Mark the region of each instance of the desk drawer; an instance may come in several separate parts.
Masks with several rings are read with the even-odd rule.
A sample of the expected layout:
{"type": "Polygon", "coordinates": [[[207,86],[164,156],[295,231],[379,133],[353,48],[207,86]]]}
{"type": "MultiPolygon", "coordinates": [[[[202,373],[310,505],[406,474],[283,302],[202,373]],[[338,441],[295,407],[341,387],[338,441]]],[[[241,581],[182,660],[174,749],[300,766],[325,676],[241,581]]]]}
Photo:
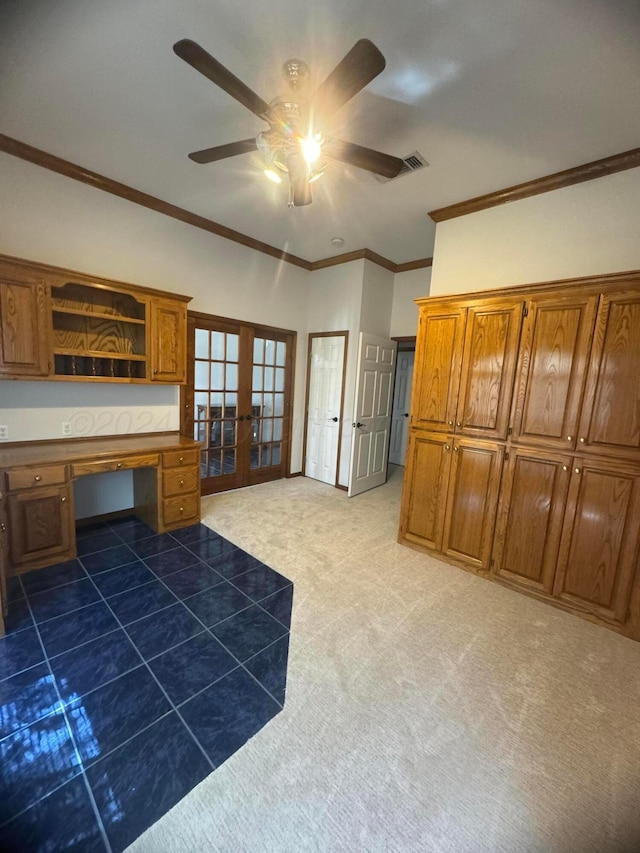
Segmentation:
{"type": "Polygon", "coordinates": [[[115,471],[147,467],[157,467],[159,464],[159,454],[149,454],[145,455],[134,455],[106,460],[81,462],[72,463],[72,473],[74,477],[91,474],[103,473],[115,471]]]}
{"type": "Polygon", "coordinates": [[[163,467],[168,468],[190,466],[194,466],[198,464],[199,460],[199,449],[195,449],[168,451],[164,451],[162,455],[163,457],[163,467]]]}
{"type": "Polygon", "coordinates": [[[25,468],[16,468],[7,472],[8,490],[12,491],[35,487],[40,487],[61,484],[67,482],[67,469],[66,465],[45,465],[45,466],[25,468]]]}
{"type": "Polygon", "coordinates": [[[162,476],[162,493],[164,497],[183,494],[196,491],[198,487],[198,470],[194,467],[187,468],[183,468],[164,470],[162,476]]]}
{"type": "Polygon", "coordinates": [[[165,526],[174,526],[178,525],[182,522],[186,523],[194,523],[199,519],[200,497],[198,493],[181,496],[176,498],[171,498],[163,500],[163,521],[165,526]]]}

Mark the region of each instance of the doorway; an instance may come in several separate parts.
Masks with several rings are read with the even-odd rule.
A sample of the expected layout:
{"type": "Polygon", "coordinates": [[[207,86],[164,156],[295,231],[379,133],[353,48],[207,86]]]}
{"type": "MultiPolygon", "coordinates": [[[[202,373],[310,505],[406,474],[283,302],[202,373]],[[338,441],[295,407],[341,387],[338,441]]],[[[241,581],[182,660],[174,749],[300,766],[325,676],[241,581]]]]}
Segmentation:
{"type": "Polygon", "coordinates": [[[405,465],[406,452],[408,440],[410,419],[410,408],[411,404],[416,341],[415,337],[394,338],[398,344],[392,413],[389,452],[389,463],[401,466],[405,465]]]}
{"type": "Polygon", "coordinates": [[[322,333],[313,333],[309,335],[306,412],[304,446],[304,475],[337,487],[338,481],[343,416],[344,386],[348,331],[322,333]]]}
{"type": "Polygon", "coordinates": [[[181,390],[181,431],[201,442],[201,492],[205,495],[281,478],[289,472],[290,462],[292,399],[292,383],[296,332],[188,312],[187,381],[181,390]]]}

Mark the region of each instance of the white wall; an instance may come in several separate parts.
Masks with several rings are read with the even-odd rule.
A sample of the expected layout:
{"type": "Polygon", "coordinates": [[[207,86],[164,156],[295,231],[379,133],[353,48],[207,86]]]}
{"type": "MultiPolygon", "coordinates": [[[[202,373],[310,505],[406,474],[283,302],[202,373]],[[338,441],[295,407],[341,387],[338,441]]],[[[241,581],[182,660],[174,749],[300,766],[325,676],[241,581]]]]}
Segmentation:
{"type": "Polygon", "coordinates": [[[394,274],[384,268],[369,261],[364,261],[362,299],[360,315],[360,331],[383,337],[389,337],[394,285],[394,274]]]}
{"type": "Polygon", "coordinates": [[[308,319],[309,332],[349,331],[346,358],[344,406],[341,433],[341,450],[338,482],[342,485],[348,485],[352,434],[352,428],[355,388],[355,380],[363,289],[364,261],[360,260],[319,270],[312,273],[309,288],[308,319]]]}
{"type": "Polygon", "coordinates": [[[390,327],[390,337],[408,337],[417,335],[418,309],[413,300],[430,295],[431,277],[431,267],[394,274],[393,300],[390,327]]]}
{"type": "Polygon", "coordinates": [[[431,295],[437,295],[498,288],[514,285],[601,274],[640,268],[640,167],[443,222],[437,225],[431,291],[431,295]]]}

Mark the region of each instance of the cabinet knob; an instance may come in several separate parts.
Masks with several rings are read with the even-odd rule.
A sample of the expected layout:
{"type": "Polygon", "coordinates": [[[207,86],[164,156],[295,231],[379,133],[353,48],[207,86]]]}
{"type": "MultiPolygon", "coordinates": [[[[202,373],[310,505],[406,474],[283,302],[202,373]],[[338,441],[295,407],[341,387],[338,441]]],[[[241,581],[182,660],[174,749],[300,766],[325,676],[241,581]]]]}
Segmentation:
{"type": "Polygon", "coordinates": [[[449,420],[448,423],[448,425],[452,426],[453,424],[453,420],[449,420]]]}
{"type": "Polygon", "coordinates": [[[574,438],[570,435],[568,435],[567,438],[568,441],[572,441],[573,439],[574,438]]]}
{"type": "Polygon", "coordinates": [[[6,533],[6,524],[4,523],[0,523],[0,532],[4,533],[5,531],[6,533]]]}
{"type": "Polygon", "coordinates": [[[450,450],[450,446],[451,445],[447,444],[446,443],[444,447],[445,451],[449,451],[450,450]]]}
{"type": "Polygon", "coordinates": [[[41,480],[41,475],[37,475],[33,477],[35,482],[40,482],[41,480]]]}
{"type": "Polygon", "coordinates": [[[453,452],[458,452],[459,449],[458,446],[454,446],[453,450],[455,451],[453,452]]]}
{"type": "Polygon", "coordinates": [[[179,510],[180,513],[183,513],[184,512],[184,508],[182,507],[180,507],[179,510]]]}
{"type": "Polygon", "coordinates": [[[64,495],[62,498],[61,496],[61,502],[63,503],[67,501],[67,499],[64,495]]]}
{"type": "Polygon", "coordinates": [[[184,486],[184,482],[182,479],[179,483],[179,484],[181,487],[184,486]]]}
{"type": "Polygon", "coordinates": [[[184,458],[182,455],[180,458],[179,456],[179,462],[182,463],[184,458]]]}
{"type": "Polygon", "coordinates": [[[457,427],[461,427],[462,425],[463,424],[459,421],[457,421],[456,424],[457,427]]]}
{"type": "Polygon", "coordinates": [[[579,474],[581,470],[580,468],[576,467],[574,470],[576,474],[579,474]]]}
{"type": "Polygon", "coordinates": [[[585,437],[580,437],[579,441],[581,442],[579,443],[585,443],[586,440],[585,437]]]}
{"type": "Polygon", "coordinates": [[[122,468],[122,464],[123,463],[119,462],[116,467],[119,469],[122,468]]]}
{"type": "Polygon", "coordinates": [[[562,470],[566,472],[568,470],[568,466],[567,465],[563,465],[562,468],[562,470]]]}

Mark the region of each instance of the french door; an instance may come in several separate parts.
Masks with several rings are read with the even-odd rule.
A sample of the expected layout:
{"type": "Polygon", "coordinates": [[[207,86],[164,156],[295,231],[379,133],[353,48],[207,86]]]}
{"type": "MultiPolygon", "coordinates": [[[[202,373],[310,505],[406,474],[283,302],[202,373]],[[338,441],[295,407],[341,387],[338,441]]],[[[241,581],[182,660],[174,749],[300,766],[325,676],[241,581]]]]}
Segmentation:
{"type": "Polygon", "coordinates": [[[187,382],[181,391],[182,432],[201,442],[201,474],[202,494],[208,494],[281,478],[288,473],[290,462],[293,363],[295,343],[295,332],[238,322],[189,311],[188,320],[188,359],[187,382]]]}

